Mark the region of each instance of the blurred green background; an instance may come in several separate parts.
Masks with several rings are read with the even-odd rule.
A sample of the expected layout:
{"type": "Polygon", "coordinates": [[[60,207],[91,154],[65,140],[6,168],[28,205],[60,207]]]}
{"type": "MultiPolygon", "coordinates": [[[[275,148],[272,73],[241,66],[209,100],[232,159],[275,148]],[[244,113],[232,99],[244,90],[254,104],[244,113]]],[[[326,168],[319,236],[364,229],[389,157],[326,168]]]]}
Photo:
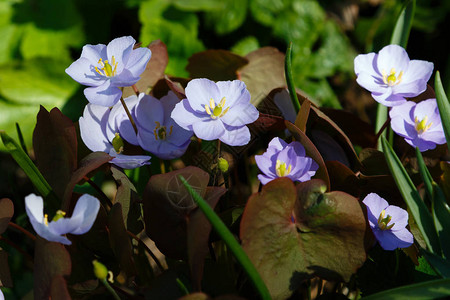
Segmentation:
{"type": "MultiPolygon", "coordinates": [[[[188,77],[185,67],[191,54],[207,49],[228,49],[242,56],[262,46],[273,46],[284,52],[289,41],[294,42],[293,71],[297,87],[303,90],[314,101],[324,106],[348,109],[355,112],[366,120],[371,118],[370,109],[372,101],[354,85],[353,60],[358,53],[377,51],[389,42],[394,23],[405,1],[395,0],[345,0],[341,1],[321,0],[138,0],[0,0],[0,128],[15,137],[15,122],[19,123],[29,147],[39,105],[50,109],[56,106],[72,119],[77,120],[87,102],[82,93],[83,88],[63,72],[80,55],[82,46],[86,44],[106,44],[115,37],[130,35],[145,45],[158,38],[167,45],[169,53],[169,64],[166,71],[169,75],[188,77]]],[[[418,0],[414,25],[407,50],[411,58],[435,62],[435,70],[440,70],[446,90],[450,90],[448,48],[450,21],[450,1],[418,0]]]]}

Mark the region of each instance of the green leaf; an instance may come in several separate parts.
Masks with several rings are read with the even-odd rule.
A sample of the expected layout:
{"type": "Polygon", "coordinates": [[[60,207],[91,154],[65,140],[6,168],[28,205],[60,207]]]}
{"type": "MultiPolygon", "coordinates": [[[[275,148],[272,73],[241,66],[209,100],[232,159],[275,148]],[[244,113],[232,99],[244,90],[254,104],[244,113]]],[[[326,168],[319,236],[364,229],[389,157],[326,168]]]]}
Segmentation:
{"type": "Polygon", "coordinates": [[[418,147],[415,148],[416,153],[418,168],[419,168],[419,172],[424,183],[425,190],[430,200],[434,199],[433,198],[433,187],[432,185],[433,179],[427,168],[421,152],[420,151],[418,147]]]}
{"type": "MultiPolygon", "coordinates": [[[[375,127],[375,132],[378,133],[388,119],[388,108],[382,104],[381,103],[377,103],[377,109],[375,127]]],[[[378,150],[382,151],[382,143],[378,142],[377,147],[378,150]]],[[[386,138],[386,129],[384,129],[380,136],[386,138]]]]}
{"type": "Polygon", "coordinates": [[[260,47],[259,42],[257,38],[253,36],[248,36],[238,41],[231,49],[231,51],[239,55],[244,56],[251,52],[256,50],[260,47]]]}
{"type": "Polygon", "coordinates": [[[429,250],[436,254],[441,255],[441,250],[439,246],[439,240],[434,227],[433,219],[428,209],[422,200],[414,185],[402,164],[390,145],[384,137],[381,137],[381,140],[384,154],[390,170],[393,176],[398,188],[410,211],[422,235],[429,250]]]}
{"type": "Polygon", "coordinates": [[[213,27],[216,33],[220,35],[229,33],[239,28],[243,24],[247,16],[247,12],[248,0],[225,0],[223,1],[208,1],[214,3],[221,3],[222,5],[221,9],[217,10],[209,11],[205,13],[205,22],[209,27],[213,27]]]}
{"type": "Polygon", "coordinates": [[[447,116],[450,116],[450,104],[444,90],[440,76],[440,72],[436,70],[435,81],[435,88],[436,98],[443,127],[447,143],[448,150],[450,151],[450,118],[447,116]]]}
{"type": "Polygon", "coordinates": [[[222,1],[200,0],[172,0],[173,5],[179,9],[185,11],[206,11],[217,10],[223,8],[224,4],[222,1]]]}
{"type": "Polygon", "coordinates": [[[199,21],[196,14],[179,10],[170,5],[169,1],[164,1],[153,0],[142,3],[140,7],[139,12],[139,19],[142,24],[140,39],[145,45],[153,41],[159,39],[166,44],[170,59],[166,71],[167,74],[183,77],[187,77],[188,75],[184,68],[187,64],[187,59],[194,53],[204,50],[204,46],[198,38],[198,31],[199,21]]]}
{"type": "Polygon", "coordinates": [[[448,259],[445,259],[430,252],[422,249],[421,253],[429,263],[437,272],[439,274],[443,277],[446,278],[450,278],[450,263],[448,259]]]}
{"type": "Polygon", "coordinates": [[[296,116],[300,110],[300,104],[297,95],[296,89],[294,83],[292,72],[292,46],[293,48],[292,42],[290,42],[286,52],[285,59],[285,75],[288,89],[292,104],[295,110],[296,116]]]}
{"type": "Polygon", "coordinates": [[[7,135],[4,131],[0,131],[1,138],[4,145],[13,158],[18,164],[29,178],[40,194],[49,201],[52,207],[57,207],[60,202],[53,191],[51,187],[43,176],[39,170],[29,157],[23,150],[17,142],[7,135]]]}
{"type": "Polygon", "coordinates": [[[325,193],[327,188],[322,180],[312,180],[301,183],[296,187],[289,178],[278,178],[263,186],[262,191],[251,196],[248,201],[242,218],[240,235],[242,242],[242,246],[261,275],[274,299],[287,299],[294,291],[298,289],[304,280],[316,276],[329,280],[348,281],[352,274],[366,261],[365,237],[370,230],[367,225],[363,210],[358,199],[343,192],[335,192],[325,193]]]}
{"type": "Polygon", "coordinates": [[[435,280],[418,283],[388,290],[362,298],[362,300],[391,300],[426,300],[443,297],[450,295],[450,279],[438,279],[440,280],[435,280]]]}
{"type": "Polygon", "coordinates": [[[223,240],[234,255],[237,260],[241,265],[247,274],[263,300],[267,300],[272,299],[266,286],[262,280],[261,277],[247,255],[239,244],[236,239],[213,209],[198,193],[188,182],[183,176],[179,176],[180,180],[188,191],[211,224],[215,230],[223,240]]]}
{"type": "Polygon", "coordinates": [[[412,24],[414,17],[416,2],[415,0],[409,0],[405,5],[405,6],[397,20],[391,39],[391,44],[396,44],[406,48],[412,24]]]}
{"type": "Polygon", "coordinates": [[[2,83],[0,86],[0,94],[9,101],[24,104],[37,104],[61,107],[75,91],[80,86],[64,72],[64,66],[70,65],[65,61],[59,61],[51,59],[37,58],[36,59],[26,60],[22,62],[16,62],[0,66],[0,79],[2,83]]]}
{"type": "Polygon", "coordinates": [[[444,257],[450,260],[450,209],[446,201],[445,194],[444,196],[443,192],[437,184],[438,183],[433,182],[432,185],[433,189],[432,212],[434,223],[441,245],[444,257]]]}

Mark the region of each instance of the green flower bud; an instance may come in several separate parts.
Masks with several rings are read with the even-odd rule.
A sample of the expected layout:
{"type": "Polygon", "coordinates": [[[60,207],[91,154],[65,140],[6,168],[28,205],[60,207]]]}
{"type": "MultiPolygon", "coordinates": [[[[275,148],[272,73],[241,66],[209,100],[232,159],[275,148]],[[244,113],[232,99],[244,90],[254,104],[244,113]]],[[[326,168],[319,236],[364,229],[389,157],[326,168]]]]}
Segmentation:
{"type": "Polygon", "coordinates": [[[106,280],[106,279],[108,276],[108,270],[105,265],[96,260],[93,260],[92,262],[94,270],[94,273],[97,278],[101,280],[106,280]]]}
{"type": "Polygon", "coordinates": [[[218,159],[218,166],[221,171],[225,173],[226,172],[227,172],[229,168],[229,164],[227,160],[221,157],[221,158],[218,159]]]}
{"type": "Polygon", "coordinates": [[[122,138],[120,137],[119,133],[115,133],[115,137],[113,138],[112,143],[113,146],[115,151],[119,154],[123,151],[124,146],[124,142],[122,138]]]}

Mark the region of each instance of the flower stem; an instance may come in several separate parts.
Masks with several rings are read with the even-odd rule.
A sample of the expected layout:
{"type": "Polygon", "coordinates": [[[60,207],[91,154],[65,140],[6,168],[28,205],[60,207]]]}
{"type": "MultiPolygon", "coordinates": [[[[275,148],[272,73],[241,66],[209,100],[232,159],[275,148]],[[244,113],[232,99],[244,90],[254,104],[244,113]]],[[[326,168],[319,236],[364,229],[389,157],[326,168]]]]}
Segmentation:
{"type": "Polygon", "coordinates": [[[120,96],[120,100],[129,119],[131,123],[136,134],[138,133],[138,131],[135,123],[127,106],[122,96],[121,98],[120,96]]]}
{"type": "Polygon", "coordinates": [[[100,280],[104,285],[108,291],[113,297],[116,300],[121,300],[121,299],[115,291],[111,286],[106,279],[101,279],[103,280],[100,280]]]}
{"type": "Polygon", "coordinates": [[[140,93],[136,85],[134,83],[132,86],[134,93],[135,91],[136,96],[139,96],[140,93]]]}
{"type": "Polygon", "coordinates": [[[9,226],[18,230],[23,233],[27,236],[34,241],[36,240],[36,237],[31,233],[22,227],[12,222],[9,222],[8,224],[9,226]]]}
{"type": "Polygon", "coordinates": [[[4,241],[7,244],[14,248],[19,252],[32,263],[33,263],[33,257],[25,251],[18,245],[7,238],[3,236],[0,235],[0,241],[4,241]]]}
{"type": "Polygon", "coordinates": [[[101,189],[96,183],[86,176],[84,176],[83,179],[90,184],[99,194],[101,199],[105,203],[101,203],[104,205],[106,204],[109,208],[113,206],[112,202],[111,201],[101,189]]]}

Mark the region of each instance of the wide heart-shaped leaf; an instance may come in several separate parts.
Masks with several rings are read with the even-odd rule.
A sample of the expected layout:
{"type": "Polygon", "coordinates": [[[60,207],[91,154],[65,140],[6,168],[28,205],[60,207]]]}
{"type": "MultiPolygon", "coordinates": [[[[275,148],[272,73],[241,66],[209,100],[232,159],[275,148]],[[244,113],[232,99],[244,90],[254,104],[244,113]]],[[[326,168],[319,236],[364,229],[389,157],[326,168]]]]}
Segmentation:
{"type": "Polygon", "coordinates": [[[362,207],[357,199],[345,193],[337,191],[326,193],[327,187],[321,180],[313,180],[302,183],[296,186],[289,178],[280,178],[270,182],[263,187],[261,192],[252,195],[249,199],[242,218],[240,235],[242,242],[242,246],[261,275],[274,299],[286,299],[299,287],[304,280],[316,276],[331,280],[339,280],[348,281],[350,277],[366,260],[366,252],[365,237],[370,231],[366,223],[362,207]]]}
{"type": "Polygon", "coordinates": [[[12,217],[14,213],[14,207],[13,203],[10,199],[6,198],[2,198],[1,200],[0,198],[0,234],[1,234],[7,229],[9,222],[12,217]]]}

